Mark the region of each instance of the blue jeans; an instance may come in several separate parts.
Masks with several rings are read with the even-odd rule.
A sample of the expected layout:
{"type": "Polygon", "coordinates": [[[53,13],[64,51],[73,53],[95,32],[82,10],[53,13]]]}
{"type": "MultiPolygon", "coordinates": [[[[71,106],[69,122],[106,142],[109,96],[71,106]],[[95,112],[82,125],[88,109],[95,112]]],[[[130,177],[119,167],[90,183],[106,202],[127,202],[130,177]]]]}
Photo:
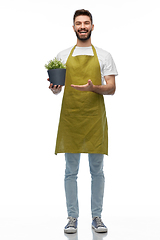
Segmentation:
{"type": "MultiPolygon", "coordinates": [[[[79,216],[79,207],[78,203],[77,186],[77,177],[79,169],[80,155],[79,153],[73,154],[75,153],[65,153],[66,166],[65,175],[65,184],[66,202],[68,214],[68,216],[76,218],[80,217],[79,216]]],[[[91,207],[92,217],[96,216],[101,217],[102,207],[103,203],[104,187],[104,182],[105,180],[103,170],[103,159],[104,155],[102,154],[88,154],[89,158],[89,162],[91,178],[92,178],[91,185],[91,207]]]]}

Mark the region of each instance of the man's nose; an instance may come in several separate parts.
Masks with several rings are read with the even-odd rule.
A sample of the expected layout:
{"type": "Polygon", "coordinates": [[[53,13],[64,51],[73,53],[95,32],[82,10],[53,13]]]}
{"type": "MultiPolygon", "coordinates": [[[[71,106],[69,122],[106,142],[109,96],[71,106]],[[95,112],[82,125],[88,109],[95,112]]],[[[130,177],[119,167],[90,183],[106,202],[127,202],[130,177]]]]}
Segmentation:
{"type": "Polygon", "coordinates": [[[85,28],[85,24],[83,23],[82,22],[81,28],[85,28]]]}

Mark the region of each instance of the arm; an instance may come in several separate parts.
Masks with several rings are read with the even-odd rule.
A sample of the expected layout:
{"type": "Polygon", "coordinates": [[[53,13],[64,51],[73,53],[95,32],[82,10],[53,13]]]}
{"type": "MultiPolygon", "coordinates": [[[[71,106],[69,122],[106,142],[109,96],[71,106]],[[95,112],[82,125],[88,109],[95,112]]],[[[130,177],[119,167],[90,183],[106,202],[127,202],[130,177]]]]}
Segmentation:
{"type": "Polygon", "coordinates": [[[108,75],[110,76],[105,76],[106,85],[93,85],[92,81],[90,80],[87,81],[89,82],[85,85],[73,85],[72,83],[71,87],[75,88],[76,90],[85,91],[90,91],[103,95],[113,95],[115,93],[116,87],[115,80],[115,76],[113,75],[108,75]]]}
{"type": "Polygon", "coordinates": [[[106,82],[106,85],[93,85],[93,92],[103,95],[113,95],[115,93],[116,87],[115,80],[115,76],[113,75],[108,75],[110,76],[106,76],[104,77],[106,82]]]}

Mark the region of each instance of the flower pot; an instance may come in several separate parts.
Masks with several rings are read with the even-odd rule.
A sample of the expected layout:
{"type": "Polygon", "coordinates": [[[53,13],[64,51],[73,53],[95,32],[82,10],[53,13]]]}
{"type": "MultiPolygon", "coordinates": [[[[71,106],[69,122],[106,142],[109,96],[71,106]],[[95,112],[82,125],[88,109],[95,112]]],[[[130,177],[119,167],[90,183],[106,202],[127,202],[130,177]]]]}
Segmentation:
{"type": "Polygon", "coordinates": [[[65,84],[65,79],[66,69],[52,69],[47,71],[49,76],[49,81],[54,85],[60,85],[64,86],[65,84]]]}

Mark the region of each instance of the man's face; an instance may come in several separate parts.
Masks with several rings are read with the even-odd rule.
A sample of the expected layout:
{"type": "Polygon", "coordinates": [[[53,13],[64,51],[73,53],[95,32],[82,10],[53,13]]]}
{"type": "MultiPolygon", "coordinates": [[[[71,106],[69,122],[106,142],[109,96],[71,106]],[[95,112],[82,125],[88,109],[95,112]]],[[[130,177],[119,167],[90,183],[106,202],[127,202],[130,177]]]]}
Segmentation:
{"type": "Polygon", "coordinates": [[[94,28],[94,25],[91,24],[91,21],[89,17],[84,15],[80,15],[75,18],[75,20],[73,28],[75,32],[78,39],[82,41],[86,41],[87,40],[91,37],[91,33],[94,28]]]}

